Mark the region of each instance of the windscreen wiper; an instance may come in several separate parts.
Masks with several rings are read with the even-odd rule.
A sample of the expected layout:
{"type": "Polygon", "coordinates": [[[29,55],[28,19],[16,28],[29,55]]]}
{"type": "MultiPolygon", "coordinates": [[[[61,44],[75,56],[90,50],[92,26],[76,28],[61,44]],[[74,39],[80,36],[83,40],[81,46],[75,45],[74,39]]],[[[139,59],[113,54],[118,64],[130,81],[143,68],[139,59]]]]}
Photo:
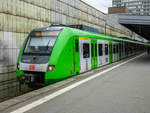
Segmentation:
{"type": "Polygon", "coordinates": [[[49,40],[46,47],[47,47],[47,51],[49,47],[49,44],[51,40],[49,40]]]}

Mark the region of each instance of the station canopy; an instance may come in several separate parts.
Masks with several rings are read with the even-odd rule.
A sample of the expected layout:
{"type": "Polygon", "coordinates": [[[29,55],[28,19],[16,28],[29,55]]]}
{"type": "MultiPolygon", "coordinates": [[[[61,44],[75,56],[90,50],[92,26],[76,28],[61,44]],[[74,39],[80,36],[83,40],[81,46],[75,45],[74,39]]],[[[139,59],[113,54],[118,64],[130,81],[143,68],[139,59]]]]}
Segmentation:
{"type": "Polygon", "coordinates": [[[132,15],[134,14],[119,14],[119,23],[124,26],[131,30],[132,31],[138,34],[146,39],[150,41],[150,16],[132,15]]]}

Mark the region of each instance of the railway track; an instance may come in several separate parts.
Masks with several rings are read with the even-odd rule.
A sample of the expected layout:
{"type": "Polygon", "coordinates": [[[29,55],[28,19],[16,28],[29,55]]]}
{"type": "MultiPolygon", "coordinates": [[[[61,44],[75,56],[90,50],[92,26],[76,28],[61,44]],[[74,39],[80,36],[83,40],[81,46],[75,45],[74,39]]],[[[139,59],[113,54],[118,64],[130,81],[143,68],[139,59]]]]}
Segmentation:
{"type": "Polygon", "coordinates": [[[0,84],[0,86],[8,84],[13,82],[17,82],[17,80],[15,79],[11,79],[9,80],[1,81],[0,84]]]}
{"type": "Polygon", "coordinates": [[[28,92],[32,91],[34,90],[30,88],[26,85],[21,85],[21,89],[20,91],[19,81],[18,83],[17,79],[9,79],[11,80],[1,81],[0,84],[0,102],[3,102],[4,101],[20,95],[22,95],[28,92]]]}

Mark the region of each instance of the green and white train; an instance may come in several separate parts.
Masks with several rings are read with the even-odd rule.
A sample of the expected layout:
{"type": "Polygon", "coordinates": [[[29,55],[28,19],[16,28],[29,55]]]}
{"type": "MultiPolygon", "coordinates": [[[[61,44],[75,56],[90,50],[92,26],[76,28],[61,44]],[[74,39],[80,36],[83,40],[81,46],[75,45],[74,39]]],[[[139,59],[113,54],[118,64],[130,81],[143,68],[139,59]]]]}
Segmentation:
{"type": "MultiPolygon", "coordinates": [[[[40,84],[47,85],[51,83],[56,82],[63,79],[80,74],[94,69],[120,60],[143,51],[145,51],[146,47],[150,45],[141,42],[130,40],[112,37],[97,33],[90,32],[74,28],[63,26],[51,26],[49,27],[36,29],[32,31],[26,39],[19,53],[17,63],[17,68],[16,70],[18,79],[22,83],[26,83],[30,85],[39,83],[40,84]]],[[[91,30],[89,27],[89,31],[91,30]]]]}

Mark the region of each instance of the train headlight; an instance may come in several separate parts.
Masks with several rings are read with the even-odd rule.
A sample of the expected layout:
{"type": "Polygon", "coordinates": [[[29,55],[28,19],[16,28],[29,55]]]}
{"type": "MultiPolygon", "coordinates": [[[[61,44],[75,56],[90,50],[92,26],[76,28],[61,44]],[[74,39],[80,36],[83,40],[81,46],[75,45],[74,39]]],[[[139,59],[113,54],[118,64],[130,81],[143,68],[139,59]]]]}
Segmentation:
{"type": "Polygon", "coordinates": [[[50,71],[55,70],[53,69],[57,66],[53,65],[49,65],[48,67],[48,71],[50,71]]]}
{"type": "Polygon", "coordinates": [[[17,64],[17,68],[19,71],[20,67],[20,64],[18,62],[17,64]]]}

